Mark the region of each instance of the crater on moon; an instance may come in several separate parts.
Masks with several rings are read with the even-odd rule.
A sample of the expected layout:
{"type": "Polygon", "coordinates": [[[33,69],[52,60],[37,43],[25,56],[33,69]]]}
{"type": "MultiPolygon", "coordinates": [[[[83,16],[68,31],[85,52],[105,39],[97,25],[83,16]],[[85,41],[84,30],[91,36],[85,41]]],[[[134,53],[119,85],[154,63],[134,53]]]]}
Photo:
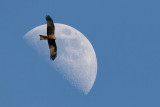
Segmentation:
{"type": "Polygon", "coordinates": [[[71,31],[68,29],[63,29],[62,32],[67,35],[71,35],[71,31]]]}

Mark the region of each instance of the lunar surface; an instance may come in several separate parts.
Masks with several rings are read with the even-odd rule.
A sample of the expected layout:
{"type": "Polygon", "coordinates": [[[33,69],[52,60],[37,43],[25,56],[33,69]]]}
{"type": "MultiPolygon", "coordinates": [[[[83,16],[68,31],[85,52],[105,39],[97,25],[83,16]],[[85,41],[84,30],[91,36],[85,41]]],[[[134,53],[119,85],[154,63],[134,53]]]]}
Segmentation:
{"type": "Polygon", "coordinates": [[[88,93],[91,89],[95,81],[97,73],[97,62],[96,55],[92,46],[88,39],[80,32],[72,27],[63,24],[55,23],[55,32],[57,47],[57,56],[55,60],[54,61],[50,61],[50,57],[49,53],[48,42],[44,40],[42,41],[40,41],[40,37],[39,36],[40,34],[45,35],[47,35],[47,25],[45,24],[34,28],[24,35],[24,37],[31,46],[33,47],[51,63],[54,68],[58,71],[74,86],[78,89],[82,91],[84,94],[88,94],[88,93]]]}

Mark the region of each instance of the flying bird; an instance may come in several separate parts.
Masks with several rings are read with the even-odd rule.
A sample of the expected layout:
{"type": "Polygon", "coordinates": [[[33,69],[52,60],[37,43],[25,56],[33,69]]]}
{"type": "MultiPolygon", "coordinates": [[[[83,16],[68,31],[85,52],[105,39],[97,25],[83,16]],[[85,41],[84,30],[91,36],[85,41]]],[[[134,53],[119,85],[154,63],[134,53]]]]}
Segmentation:
{"type": "Polygon", "coordinates": [[[48,40],[48,43],[50,51],[50,59],[53,60],[56,58],[57,54],[57,48],[55,40],[56,40],[55,33],[55,28],[54,23],[52,19],[49,15],[46,16],[47,26],[47,36],[41,35],[40,36],[40,40],[48,40]]]}

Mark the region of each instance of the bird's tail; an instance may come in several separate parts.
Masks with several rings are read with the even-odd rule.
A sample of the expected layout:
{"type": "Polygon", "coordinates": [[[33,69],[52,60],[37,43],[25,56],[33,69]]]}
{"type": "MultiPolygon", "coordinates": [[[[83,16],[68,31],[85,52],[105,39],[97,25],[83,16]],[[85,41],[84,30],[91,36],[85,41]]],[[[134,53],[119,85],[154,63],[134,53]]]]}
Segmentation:
{"type": "Polygon", "coordinates": [[[40,35],[40,40],[43,40],[48,39],[48,36],[46,36],[40,35]]]}

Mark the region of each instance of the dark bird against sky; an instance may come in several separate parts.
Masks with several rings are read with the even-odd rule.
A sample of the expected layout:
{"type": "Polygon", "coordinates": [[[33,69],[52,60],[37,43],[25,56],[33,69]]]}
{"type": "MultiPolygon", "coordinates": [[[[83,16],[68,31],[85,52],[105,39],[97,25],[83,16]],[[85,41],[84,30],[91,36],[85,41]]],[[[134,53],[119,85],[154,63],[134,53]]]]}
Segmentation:
{"type": "Polygon", "coordinates": [[[48,43],[50,51],[50,56],[51,60],[54,60],[56,58],[57,54],[57,48],[55,40],[56,40],[55,33],[55,28],[54,23],[52,19],[49,15],[46,16],[47,26],[47,36],[41,35],[40,36],[40,40],[48,40],[48,43]]]}

